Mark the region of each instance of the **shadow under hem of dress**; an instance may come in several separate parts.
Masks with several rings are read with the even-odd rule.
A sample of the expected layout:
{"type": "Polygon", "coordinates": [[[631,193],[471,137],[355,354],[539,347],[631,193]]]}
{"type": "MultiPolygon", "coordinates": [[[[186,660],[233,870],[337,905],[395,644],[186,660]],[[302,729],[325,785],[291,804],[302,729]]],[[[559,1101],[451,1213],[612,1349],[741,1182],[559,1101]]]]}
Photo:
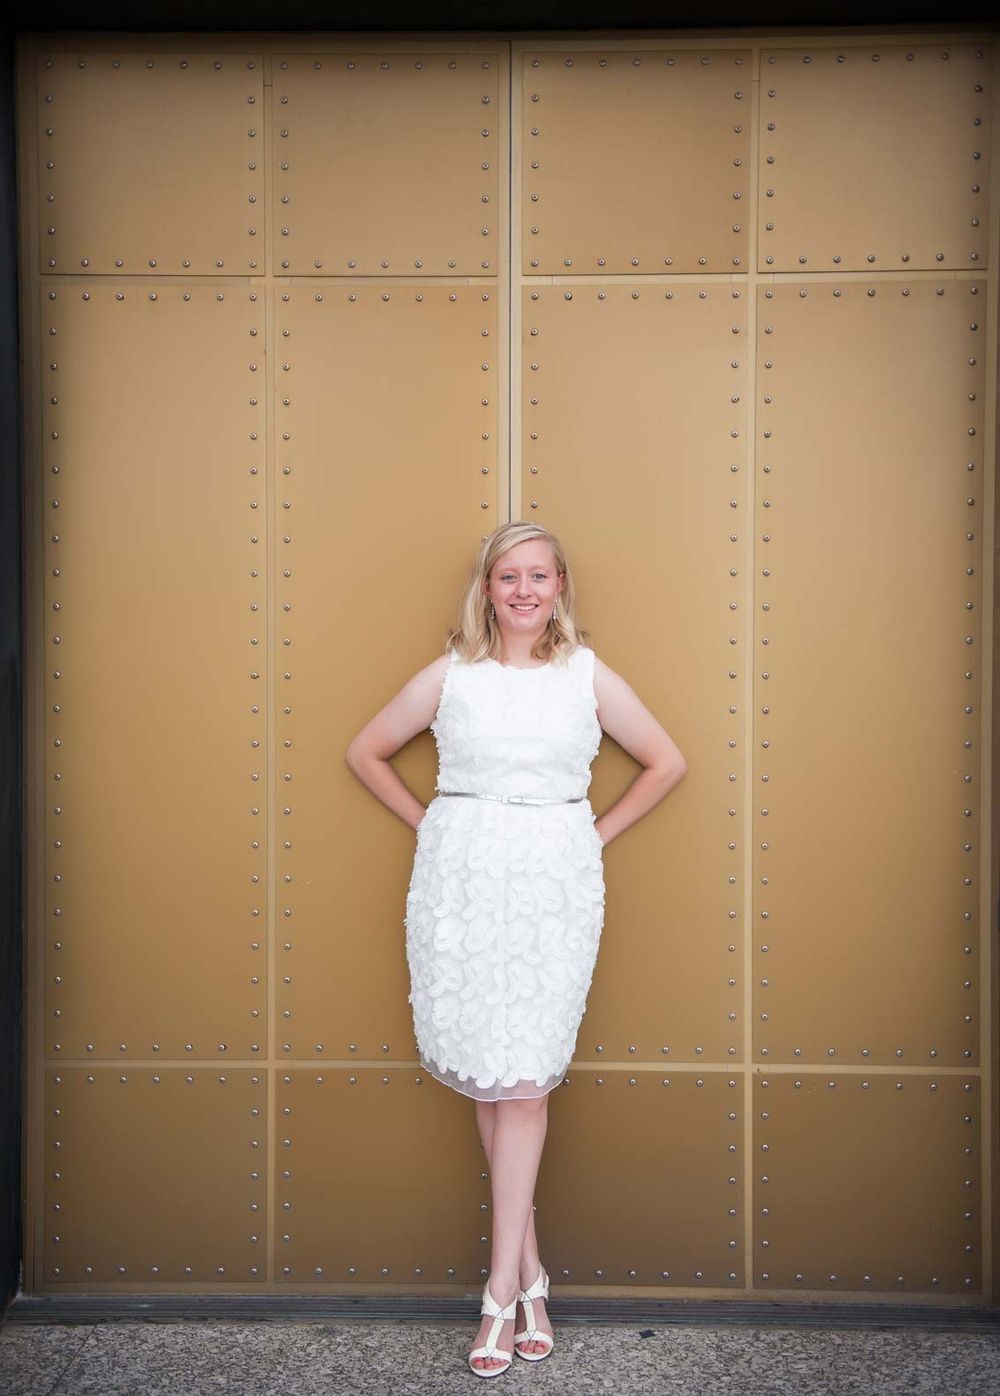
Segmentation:
{"type": "Polygon", "coordinates": [[[420,1052],[419,1057],[421,1066],[437,1080],[464,1095],[476,1100],[493,1102],[511,1099],[534,1099],[547,1094],[564,1080],[564,1072],[554,1073],[540,1085],[533,1080],[523,1080],[508,1086],[502,1086],[497,1080],[485,1087],[478,1086],[472,1076],[461,1078],[455,1070],[439,1067],[420,1052]]]}

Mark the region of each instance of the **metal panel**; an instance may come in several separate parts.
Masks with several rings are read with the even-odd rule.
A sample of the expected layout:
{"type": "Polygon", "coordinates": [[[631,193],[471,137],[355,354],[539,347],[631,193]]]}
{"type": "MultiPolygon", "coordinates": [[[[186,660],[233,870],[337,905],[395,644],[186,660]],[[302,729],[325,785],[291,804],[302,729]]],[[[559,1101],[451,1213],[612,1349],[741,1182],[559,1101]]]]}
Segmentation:
{"type": "Polygon", "coordinates": [[[577,274],[722,272],[745,267],[750,239],[746,218],[752,78],[749,49],[713,48],[701,51],[641,46],[632,51],[592,49],[524,53],[522,74],[523,272],[577,274]]]}
{"type": "Polygon", "coordinates": [[[761,54],[759,201],[759,270],[984,269],[989,209],[990,115],[990,47],[947,42],[926,44],[828,45],[766,49],[761,54]]]}
{"type": "Polygon", "coordinates": [[[883,1074],[763,1074],[754,1078],[754,1176],[755,1204],[754,1283],[765,1289],[911,1294],[972,1294],[981,1288],[980,1085],[977,1078],[959,1075],[883,1074]]]}
{"type": "Polygon", "coordinates": [[[264,266],[262,56],[198,51],[177,55],[155,44],[146,53],[45,52],[38,57],[39,195],[39,253],[43,272],[158,274],[247,273],[264,266]]]}
{"type": "Polygon", "coordinates": [[[758,1056],[783,1061],[968,1065],[978,1062],[979,768],[983,717],[978,703],[982,556],[984,299],[979,282],[851,282],[805,286],[781,285],[759,289],[759,387],[757,536],[761,584],[755,603],[756,676],[754,830],[757,865],[754,904],[755,1043],[758,1056]]]}
{"type": "Polygon", "coordinates": [[[49,285],[42,292],[44,410],[46,809],[46,1051],[67,1058],[246,1056],[263,1047],[265,967],[262,943],[266,898],[264,719],[261,664],[264,540],[263,346],[251,336],[264,325],[257,293],[229,285],[101,282],[49,285]]]}
{"type": "MultiPolygon", "coordinates": [[[[523,295],[523,514],[552,526],[569,548],[598,654],[628,677],[700,773],[608,850],[605,933],[576,1053],[582,1061],[738,1060],[742,1056],[741,849],[737,831],[744,797],[733,776],[744,717],[735,688],[740,643],[735,621],[748,602],[742,531],[746,515],[746,388],[749,371],[745,291],[722,284],[633,285],[611,283],[525,288],[523,295]]],[[[590,800],[598,812],[611,805],[637,772],[636,763],[607,738],[595,767],[590,800]]]]}
{"type": "Polygon", "coordinates": [[[265,1236],[267,1095],[266,1074],[255,1070],[198,1066],[119,1067],[94,1064],[90,1066],[66,1065],[47,1069],[44,1198],[44,1280],[61,1285],[180,1286],[257,1283],[265,1278],[265,1236]]]}
{"type": "Polygon", "coordinates": [[[488,1270],[489,1192],[485,1163],[467,1102],[420,1070],[376,1066],[372,1069],[329,1068],[315,1074],[304,1069],[279,1074],[276,1099],[279,1116],[277,1202],[281,1218],[274,1276],[284,1282],[322,1284],[325,1288],[361,1285],[389,1293],[441,1286],[445,1291],[459,1282],[474,1287],[488,1270]]]}
{"type": "Polygon", "coordinates": [[[715,1067],[701,1071],[684,1068],[665,1076],[661,1070],[630,1069],[574,1067],[569,1084],[559,1087],[552,1103],[548,1135],[536,1192],[536,1225],[546,1266],[556,1284],[602,1293],[614,1287],[644,1288],[731,1289],[741,1284],[743,1267],[743,1095],[741,1079],[715,1067]]]}
{"type": "MultiPolygon", "coordinates": [[[[466,562],[453,539],[498,523],[496,293],[492,286],[394,284],[295,286],[279,291],[275,319],[282,355],[278,405],[280,538],[277,545],[277,599],[279,610],[279,749],[282,753],[278,834],[280,1051],[301,1058],[317,1055],[416,1058],[403,951],[402,909],[414,841],[410,829],[360,789],[342,760],[348,740],[408,677],[441,650],[466,562]]],[[[434,794],[433,738],[425,732],[397,766],[425,801],[434,794]]]]}
{"type": "MultiPolygon", "coordinates": [[[[606,851],[608,904],[601,954],[568,1081],[556,1092],[536,1200],[543,1253],[556,1285],[592,1293],[942,1294],[956,1306],[993,1293],[996,977],[990,935],[987,712],[995,413],[997,215],[988,201],[990,43],[739,33],[740,47],[698,35],[537,39],[302,36],[294,56],[250,36],[123,36],[101,57],[68,36],[22,38],[20,118],[29,488],[27,492],[29,1084],[26,1289],[298,1288],[455,1293],[477,1289],[489,1265],[489,1180],[469,1105],[415,1067],[401,920],[413,835],[360,789],[342,761],[346,739],[441,645],[474,543],[506,516],[543,519],[568,543],[591,640],[675,735],[691,769],[679,792],[606,851]]],[[[637,765],[606,736],[590,793],[598,812],[625,790],[637,765]]],[[[434,743],[422,733],[393,763],[418,796],[432,794],[434,743]]]]}
{"type": "Polygon", "coordinates": [[[349,53],[275,56],[273,97],[276,238],[273,258],[275,273],[398,276],[456,274],[495,275],[497,264],[499,203],[498,160],[501,113],[497,52],[479,51],[349,53]]]}

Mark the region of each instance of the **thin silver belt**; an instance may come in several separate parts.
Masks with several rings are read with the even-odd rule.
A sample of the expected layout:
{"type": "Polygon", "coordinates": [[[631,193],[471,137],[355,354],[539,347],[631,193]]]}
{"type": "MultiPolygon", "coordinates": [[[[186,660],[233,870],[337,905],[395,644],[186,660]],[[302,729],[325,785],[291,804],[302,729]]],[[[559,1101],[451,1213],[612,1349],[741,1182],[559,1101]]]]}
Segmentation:
{"type": "Polygon", "coordinates": [[[587,796],[576,797],[566,800],[553,800],[537,797],[513,795],[501,795],[473,792],[438,790],[438,794],[444,796],[465,796],[474,798],[487,799],[512,804],[542,805],[560,803],[571,803],[583,801],[587,796]]]}

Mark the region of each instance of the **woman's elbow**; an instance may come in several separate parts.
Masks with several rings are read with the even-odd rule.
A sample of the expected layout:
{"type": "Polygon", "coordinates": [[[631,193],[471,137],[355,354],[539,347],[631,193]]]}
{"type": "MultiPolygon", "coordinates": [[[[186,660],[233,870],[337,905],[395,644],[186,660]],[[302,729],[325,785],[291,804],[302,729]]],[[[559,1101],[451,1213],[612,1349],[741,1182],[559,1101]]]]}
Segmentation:
{"type": "Polygon", "coordinates": [[[664,779],[671,788],[680,783],[688,772],[688,764],[684,757],[678,753],[664,766],[664,779]]]}

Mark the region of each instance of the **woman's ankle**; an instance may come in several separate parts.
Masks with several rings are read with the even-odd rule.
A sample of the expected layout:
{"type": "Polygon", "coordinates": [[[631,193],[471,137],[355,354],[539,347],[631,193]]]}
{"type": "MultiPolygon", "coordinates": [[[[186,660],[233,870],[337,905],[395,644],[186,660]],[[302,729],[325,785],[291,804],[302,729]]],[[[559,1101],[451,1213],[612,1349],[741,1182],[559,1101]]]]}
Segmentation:
{"type": "Polygon", "coordinates": [[[490,1293],[496,1302],[504,1306],[508,1305],[511,1301],[510,1294],[515,1298],[521,1287],[519,1277],[506,1278],[498,1272],[491,1272],[488,1281],[490,1293]]]}

